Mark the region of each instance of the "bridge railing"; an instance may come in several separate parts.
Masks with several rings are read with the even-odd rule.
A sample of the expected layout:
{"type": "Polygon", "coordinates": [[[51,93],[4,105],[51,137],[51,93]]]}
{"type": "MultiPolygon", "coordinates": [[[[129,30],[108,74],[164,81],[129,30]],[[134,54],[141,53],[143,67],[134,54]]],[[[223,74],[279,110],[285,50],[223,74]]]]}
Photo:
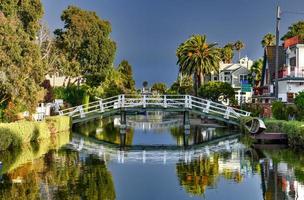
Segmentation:
{"type": "Polygon", "coordinates": [[[66,109],[59,111],[59,115],[65,115],[70,116],[74,118],[83,118],[89,115],[93,114],[97,114],[111,111],[122,108],[129,108],[140,107],[145,108],[150,107],[173,108],[181,108],[190,110],[194,110],[200,113],[204,114],[214,115],[226,119],[237,119],[241,116],[249,116],[250,112],[245,111],[208,100],[188,95],[119,95],[113,97],[102,99],[82,105],[66,109]]]}

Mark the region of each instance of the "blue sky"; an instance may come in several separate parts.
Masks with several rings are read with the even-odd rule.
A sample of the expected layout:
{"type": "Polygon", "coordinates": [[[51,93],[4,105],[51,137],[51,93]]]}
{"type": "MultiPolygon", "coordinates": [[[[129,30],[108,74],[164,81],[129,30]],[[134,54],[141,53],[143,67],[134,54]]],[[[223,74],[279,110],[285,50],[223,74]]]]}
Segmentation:
{"type": "MultiPolygon", "coordinates": [[[[123,59],[128,60],[132,65],[137,86],[141,86],[143,81],[146,80],[151,84],[155,82],[166,82],[169,86],[176,78],[178,70],[176,62],[175,50],[179,44],[188,38],[191,34],[206,34],[208,42],[216,42],[220,45],[238,40],[243,40],[247,47],[242,51],[242,55],[254,59],[261,57],[263,52],[260,43],[262,36],[269,32],[274,32],[275,28],[275,15],[276,5],[280,4],[283,11],[295,11],[304,12],[304,0],[202,0],[42,0],[45,11],[45,15],[44,19],[48,24],[51,30],[62,27],[60,16],[63,10],[69,5],[75,5],[88,10],[95,11],[101,18],[109,21],[112,25],[112,32],[111,36],[117,44],[117,49],[115,62],[116,66],[123,59]]],[[[304,15],[289,14],[285,13],[282,17],[281,26],[281,32],[285,33],[289,25],[294,22],[300,20],[304,20],[304,15]]]]}

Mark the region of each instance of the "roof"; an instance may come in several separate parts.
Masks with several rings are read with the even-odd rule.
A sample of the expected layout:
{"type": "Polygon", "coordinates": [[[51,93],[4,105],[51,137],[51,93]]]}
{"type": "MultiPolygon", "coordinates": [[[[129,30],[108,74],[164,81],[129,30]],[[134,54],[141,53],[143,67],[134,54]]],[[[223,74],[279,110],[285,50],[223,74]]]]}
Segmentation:
{"type": "MultiPolygon", "coordinates": [[[[273,76],[275,73],[275,62],[276,50],[276,46],[266,46],[264,52],[264,61],[263,65],[262,80],[261,82],[263,85],[266,71],[266,67],[268,67],[269,71],[269,75],[272,83],[274,81],[274,77],[273,76]]],[[[286,61],[286,57],[285,53],[284,48],[283,46],[279,46],[279,69],[282,69],[284,66],[286,61]]]]}
{"type": "Polygon", "coordinates": [[[229,71],[233,72],[241,68],[242,67],[248,68],[247,67],[241,64],[237,63],[235,64],[224,64],[223,63],[221,72],[224,71],[229,71]]]}

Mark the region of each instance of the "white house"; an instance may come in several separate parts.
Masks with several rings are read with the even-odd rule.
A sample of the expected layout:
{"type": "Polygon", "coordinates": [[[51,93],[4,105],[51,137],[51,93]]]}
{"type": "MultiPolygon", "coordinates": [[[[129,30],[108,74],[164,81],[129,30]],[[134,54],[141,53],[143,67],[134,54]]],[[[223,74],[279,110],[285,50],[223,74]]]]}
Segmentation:
{"type": "Polygon", "coordinates": [[[245,57],[241,59],[240,59],[239,63],[232,63],[228,64],[222,63],[220,65],[220,69],[219,74],[212,74],[211,76],[211,80],[214,81],[228,82],[235,90],[235,96],[239,104],[243,103],[247,103],[251,102],[251,100],[252,92],[242,92],[241,89],[241,85],[243,81],[248,81],[251,65],[252,67],[253,61],[249,59],[247,58],[249,57],[245,57]]]}

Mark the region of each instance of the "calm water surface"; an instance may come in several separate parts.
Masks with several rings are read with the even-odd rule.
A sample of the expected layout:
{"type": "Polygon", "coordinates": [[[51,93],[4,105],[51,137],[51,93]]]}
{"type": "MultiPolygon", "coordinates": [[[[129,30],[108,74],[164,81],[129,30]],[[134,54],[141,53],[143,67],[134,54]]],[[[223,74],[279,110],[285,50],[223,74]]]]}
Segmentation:
{"type": "Polygon", "coordinates": [[[0,160],[2,164],[0,168],[0,199],[142,199],[148,200],[169,199],[206,199],[223,200],[238,199],[242,200],[277,199],[304,199],[304,154],[286,149],[267,149],[250,147],[246,139],[237,137],[237,132],[220,128],[193,126],[189,134],[185,134],[181,127],[181,121],[157,114],[133,117],[128,119],[128,126],[125,137],[126,148],[120,147],[121,139],[119,127],[119,120],[111,118],[88,123],[75,127],[72,133],[63,133],[57,138],[10,151],[0,152],[0,160]]]}

